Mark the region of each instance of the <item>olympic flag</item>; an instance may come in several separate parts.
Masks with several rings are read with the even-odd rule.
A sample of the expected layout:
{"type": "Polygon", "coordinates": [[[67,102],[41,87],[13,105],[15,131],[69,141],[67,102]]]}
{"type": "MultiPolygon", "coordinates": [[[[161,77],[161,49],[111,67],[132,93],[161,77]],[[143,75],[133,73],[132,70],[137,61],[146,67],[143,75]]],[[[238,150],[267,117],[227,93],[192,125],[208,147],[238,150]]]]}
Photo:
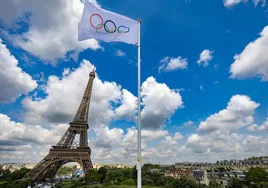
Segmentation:
{"type": "Polygon", "coordinates": [[[86,2],[84,8],[82,18],[78,26],[78,40],[80,41],[88,39],[93,38],[107,42],[123,42],[136,45],[138,42],[138,30],[137,25],[138,27],[137,21],[121,15],[99,8],[88,2],[86,2]]]}

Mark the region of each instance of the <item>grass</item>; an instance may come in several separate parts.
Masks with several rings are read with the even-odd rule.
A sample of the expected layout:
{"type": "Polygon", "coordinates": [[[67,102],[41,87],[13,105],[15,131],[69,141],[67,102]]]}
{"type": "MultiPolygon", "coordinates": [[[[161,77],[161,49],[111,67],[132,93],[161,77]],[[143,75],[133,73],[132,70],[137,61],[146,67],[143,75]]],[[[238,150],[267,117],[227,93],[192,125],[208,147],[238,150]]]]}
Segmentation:
{"type": "MultiPolygon", "coordinates": [[[[137,186],[122,185],[113,185],[109,186],[97,185],[91,185],[93,186],[86,185],[88,186],[83,186],[80,188],[137,188],[137,186]]],[[[162,188],[164,187],[149,186],[143,186],[143,188],[162,188]]]]}
{"type": "MultiPolygon", "coordinates": [[[[121,185],[114,185],[112,186],[107,187],[110,188],[137,188],[137,186],[133,186],[121,185]]],[[[144,188],[163,188],[163,187],[149,186],[141,186],[144,188]]]]}

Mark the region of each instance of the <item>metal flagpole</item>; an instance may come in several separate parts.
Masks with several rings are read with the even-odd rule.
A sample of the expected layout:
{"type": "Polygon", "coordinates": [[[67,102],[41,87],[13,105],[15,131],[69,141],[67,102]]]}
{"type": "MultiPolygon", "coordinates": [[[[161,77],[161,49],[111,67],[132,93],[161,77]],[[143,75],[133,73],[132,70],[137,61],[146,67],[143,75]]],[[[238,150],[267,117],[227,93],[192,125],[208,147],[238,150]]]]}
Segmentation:
{"type": "Polygon", "coordinates": [[[140,79],[141,75],[140,54],[140,30],[141,20],[137,20],[138,27],[138,42],[137,46],[138,50],[138,120],[137,124],[138,134],[137,134],[138,136],[137,141],[138,145],[137,160],[137,188],[141,188],[142,187],[141,174],[141,103],[140,84],[141,80],[140,79]]]}

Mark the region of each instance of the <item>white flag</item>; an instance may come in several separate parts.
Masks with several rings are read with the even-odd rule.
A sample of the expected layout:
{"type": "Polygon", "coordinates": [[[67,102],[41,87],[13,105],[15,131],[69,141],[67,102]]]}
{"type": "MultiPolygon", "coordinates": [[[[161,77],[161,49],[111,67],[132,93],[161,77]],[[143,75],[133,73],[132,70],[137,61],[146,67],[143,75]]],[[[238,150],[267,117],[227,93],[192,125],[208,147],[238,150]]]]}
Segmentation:
{"type": "Polygon", "coordinates": [[[138,39],[138,35],[137,26],[138,25],[137,21],[121,15],[99,8],[88,2],[85,3],[85,4],[82,18],[78,26],[78,40],[80,41],[92,38],[102,40],[106,42],[123,42],[131,44],[137,44],[138,39]]]}

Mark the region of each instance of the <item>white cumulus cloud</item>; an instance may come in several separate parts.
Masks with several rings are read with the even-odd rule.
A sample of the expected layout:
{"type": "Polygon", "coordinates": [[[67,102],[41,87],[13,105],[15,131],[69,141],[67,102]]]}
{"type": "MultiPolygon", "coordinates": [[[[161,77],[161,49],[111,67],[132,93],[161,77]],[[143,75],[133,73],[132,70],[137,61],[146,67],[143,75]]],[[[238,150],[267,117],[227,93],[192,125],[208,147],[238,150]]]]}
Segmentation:
{"type": "Polygon", "coordinates": [[[165,71],[163,72],[169,72],[181,69],[187,69],[188,67],[188,60],[185,58],[183,58],[179,56],[176,58],[171,58],[167,56],[168,57],[166,57],[162,59],[161,59],[159,68],[158,69],[159,72],[165,71]]]}
{"type": "MultiPolygon", "coordinates": [[[[232,7],[238,4],[243,2],[244,3],[248,2],[248,0],[224,0],[224,6],[227,7],[232,7]]],[[[252,0],[252,1],[256,7],[259,3],[262,3],[262,6],[265,6],[266,2],[266,0],[252,0]]]]}
{"type": "Polygon", "coordinates": [[[126,55],[126,53],[125,52],[121,50],[117,50],[116,52],[116,56],[122,57],[126,55]]]}
{"type": "Polygon", "coordinates": [[[0,89],[1,87],[0,96],[0,102],[11,102],[13,101],[21,95],[23,94],[27,94],[29,92],[33,90],[37,87],[37,81],[33,80],[31,76],[23,71],[18,65],[18,61],[10,52],[0,38],[0,89]]]}
{"type": "Polygon", "coordinates": [[[119,119],[124,117],[124,119],[130,120],[134,120],[135,116],[135,114],[137,107],[137,97],[136,97],[131,93],[125,89],[122,90],[122,94],[121,105],[117,108],[115,110],[115,119],[119,119]]]}
{"type": "Polygon", "coordinates": [[[210,61],[213,59],[213,53],[215,52],[208,49],[206,49],[201,52],[199,60],[197,62],[198,64],[203,66],[204,67],[208,66],[210,61]]]}
{"type": "Polygon", "coordinates": [[[258,128],[259,131],[268,131],[268,118],[267,120],[263,122],[263,124],[259,127],[258,128]]]}
{"type": "MultiPolygon", "coordinates": [[[[73,52],[73,57],[77,56],[79,52],[89,48],[95,50],[101,47],[95,39],[79,42],[77,38],[77,26],[81,17],[83,9],[83,4],[78,0],[73,0],[67,1],[63,0],[53,1],[49,0],[49,1],[44,0],[38,1],[32,0],[28,0],[27,3],[23,1],[8,1],[2,2],[0,9],[0,19],[7,28],[15,29],[21,27],[18,25],[13,25],[19,21],[22,21],[29,25],[29,29],[25,32],[21,34],[10,34],[9,39],[16,45],[36,56],[43,60],[48,60],[48,62],[55,64],[56,60],[65,58],[67,52],[73,52]]],[[[96,4],[96,0],[92,2],[96,4]]]]}
{"type": "Polygon", "coordinates": [[[249,43],[245,48],[241,54],[238,54],[234,56],[235,61],[233,63],[230,68],[231,78],[235,78],[242,79],[254,77],[260,77],[262,81],[268,81],[268,52],[267,54],[268,48],[268,26],[266,26],[262,31],[259,38],[258,38],[254,41],[249,43]]]}
{"type": "Polygon", "coordinates": [[[219,130],[228,132],[229,131],[234,131],[239,129],[247,125],[251,125],[253,123],[254,119],[253,117],[254,111],[259,105],[259,104],[251,100],[248,96],[242,95],[234,95],[230,100],[226,108],[226,109],[220,111],[208,117],[206,120],[201,122],[199,126],[198,131],[205,132],[211,132],[219,130]]]}
{"type": "Polygon", "coordinates": [[[183,103],[181,95],[176,91],[169,88],[166,84],[157,82],[154,77],[150,77],[144,82],[143,83],[141,89],[142,99],[142,103],[144,107],[142,111],[142,125],[144,128],[153,129],[158,129],[164,126],[165,125],[165,121],[171,117],[178,108],[182,107],[183,103]]]}
{"type": "Polygon", "coordinates": [[[250,125],[248,128],[247,126],[247,129],[249,132],[254,132],[258,130],[258,125],[256,124],[252,124],[254,125],[250,125]]]}
{"type": "Polygon", "coordinates": [[[190,120],[188,121],[184,123],[183,122],[183,126],[187,128],[188,127],[194,124],[194,122],[190,120]]]}

